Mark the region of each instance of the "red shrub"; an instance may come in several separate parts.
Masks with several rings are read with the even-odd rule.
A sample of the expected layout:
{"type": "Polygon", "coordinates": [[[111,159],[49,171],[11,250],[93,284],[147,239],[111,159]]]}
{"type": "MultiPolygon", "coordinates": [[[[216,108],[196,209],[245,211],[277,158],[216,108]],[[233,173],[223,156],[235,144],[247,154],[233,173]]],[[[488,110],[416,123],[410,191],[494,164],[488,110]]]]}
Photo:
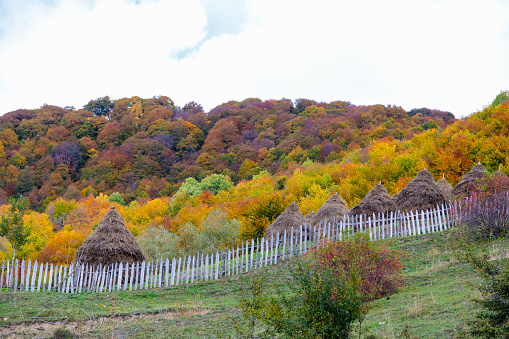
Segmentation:
{"type": "Polygon", "coordinates": [[[349,238],[340,242],[332,242],[328,244],[320,244],[319,248],[312,249],[319,269],[331,269],[338,272],[353,272],[360,275],[362,287],[362,292],[366,301],[375,300],[385,295],[392,294],[400,290],[403,285],[402,268],[398,252],[389,248],[385,245],[370,241],[365,235],[359,234],[353,238],[349,238]]]}

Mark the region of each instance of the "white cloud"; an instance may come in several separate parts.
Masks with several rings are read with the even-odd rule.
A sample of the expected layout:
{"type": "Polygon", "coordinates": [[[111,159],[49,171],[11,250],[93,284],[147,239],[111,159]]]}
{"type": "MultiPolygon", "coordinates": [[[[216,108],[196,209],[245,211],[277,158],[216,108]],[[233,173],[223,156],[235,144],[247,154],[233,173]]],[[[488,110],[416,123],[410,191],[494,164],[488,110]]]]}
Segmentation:
{"type": "Polygon", "coordinates": [[[295,99],[301,97],[324,101],[347,100],[357,104],[396,104],[408,109],[424,106],[452,111],[458,116],[468,114],[488,103],[501,90],[508,88],[509,70],[507,63],[509,9],[505,2],[465,0],[423,0],[349,1],[251,0],[241,4],[225,0],[206,0],[142,1],[139,5],[123,0],[96,0],[92,6],[86,2],[57,2],[51,6],[26,2],[9,17],[10,27],[0,39],[0,113],[23,107],[34,108],[46,103],[80,107],[91,99],[105,95],[113,97],[168,95],[180,106],[193,99],[209,109],[227,100],[242,100],[248,97],[295,99]],[[180,51],[186,51],[180,59],[173,57],[180,51]]]}

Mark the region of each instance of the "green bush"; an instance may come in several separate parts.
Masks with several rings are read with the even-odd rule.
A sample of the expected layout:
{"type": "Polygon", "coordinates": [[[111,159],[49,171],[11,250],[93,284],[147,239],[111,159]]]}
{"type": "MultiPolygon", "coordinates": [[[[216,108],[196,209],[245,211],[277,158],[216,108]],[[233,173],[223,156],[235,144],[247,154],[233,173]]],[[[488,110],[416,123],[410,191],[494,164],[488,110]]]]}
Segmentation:
{"type": "Polygon", "coordinates": [[[473,336],[483,338],[508,338],[509,328],[509,258],[503,258],[497,261],[491,259],[489,253],[489,249],[491,241],[472,242],[470,238],[463,233],[459,232],[459,236],[455,245],[455,253],[460,259],[469,263],[480,275],[483,282],[475,287],[481,293],[481,297],[474,298],[474,302],[479,306],[479,312],[477,312],[474,320],[469,322],[470,331],[473,336]]]}
{"type": "Polygon", "coordinates": [[[149,226],[144,231],[136,240],[142,249],[145,255],[147,260],[156,260],[162,258],[167,258],[180,257],[182,254],[177,245],[178,239],[178,235],[170,232],[161,227],[149,226]]]}
{"type": "Polygon", "coordinates": [[[201,224],[201,229],[197,235],[197,240],[199,244],[200,253],[209,253],[209,254],[229,248],[233,248],[237,243],[240,231],[240,224],[237,219],[230,220],[225,212],[218,210],[213,210],[201,224]]]}
{"type": "Polygon", "coordinates": [[[111,194],[108,199],[110,203],[111,202],[115,202],[121,204],[119,205],[124,205],[125,203],[125,202],[121,194],[117,192],[115,192],[111,194]]]}
{"type": "Polygon", "coordinates": [[[302,260],[295,263],[291,269],[292,282],[280,287],[275,296],[271,296],[267,291],[267,287],[260,276],[254,277],[250,286],[248,296],[240,299],[240,307],[244,315],[254,323],[256,319],[267,326],[262,336],[268,336],[281,335],[286,338],[348,338],[353,322],[361,316],[363,303],[361,293],[360,276],[355,272],[337,272],[331,269],[321,270],[320,275],[311,261],[302,260]]]}
{"type": "Polygon", "coordinates": [[[249,288],[249,295],[240,300],[240,309],[252,325],[251,332],[255,327],[255,321],[261,321],[266,327],[262,335],[272,336],[281,335],[286,338],[348,338],[354,321],[362,322],[369,309],[369,302],[383,296],[397,292],[402,288],[402,271],[397,252],[381,244],[372,242],[366,236],[361,234],[341,242],[331,242],[311,251],[308,255],[290,264],[291,281],[276,289],[275,296],[268,291],[263,279],[258,276],[253,278],[249,288]]]}
{"type": "Polygon", "coordinates": [[[212,254],[216,252],[220,252],[227,248],[232,248],[237,245],[237,241],[240,231],[240,224],[236,219],[230,220],[225,212],[219,210],[215,210],[209,213],[209,214],[198,228],[189,223],[180,228],[178,234],[170,232],[161,227],[151,226],[147,227],[137,239],[139,244],[148,260],[152,260],[163,258],[183,257],[185,255],[208,254],[212,254]]]}

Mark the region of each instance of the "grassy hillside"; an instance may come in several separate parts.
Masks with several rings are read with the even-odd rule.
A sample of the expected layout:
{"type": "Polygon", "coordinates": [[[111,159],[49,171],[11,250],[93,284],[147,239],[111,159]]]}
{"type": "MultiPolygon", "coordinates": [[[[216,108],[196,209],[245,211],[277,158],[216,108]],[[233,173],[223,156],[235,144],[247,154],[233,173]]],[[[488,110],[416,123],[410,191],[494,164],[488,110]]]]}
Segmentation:
{"type": "MultiPolygon", "coordinates": [[[[230,335],[234,333],[233,324],[242,324],[242,318],[237,306],[239,297],[247,292],[246,286],[252,274],[266,274],[270,285],[285,283],[289,279],[287,262],[235,278],[186,286],[127,293],[75,294],[0,293],[0,337],[48,337],[58,329],[66,329],[82,338],[102,338],[106,337],[127,338],[212,338],[219,334],[230,335]]],[[[453,339],[466,331],[466,321],[473,318],[473,306],[469,298],[476,293],[469,284],[478,282],[477,276],[469,266],[456,262],[450,251],[450,239],[455,230],[440,234],[426,235],[390,240],[392,245],[409,253],[404,265],[405,287],[399,294],[375,302],[363,325],[364,333],[374,335],[378,338],[394,338],[405,334],[417,338],[443,337],[453,339]]],[[[502,256],[509,241],[502,241],[492,244],[493,259],[502,256]]]]}

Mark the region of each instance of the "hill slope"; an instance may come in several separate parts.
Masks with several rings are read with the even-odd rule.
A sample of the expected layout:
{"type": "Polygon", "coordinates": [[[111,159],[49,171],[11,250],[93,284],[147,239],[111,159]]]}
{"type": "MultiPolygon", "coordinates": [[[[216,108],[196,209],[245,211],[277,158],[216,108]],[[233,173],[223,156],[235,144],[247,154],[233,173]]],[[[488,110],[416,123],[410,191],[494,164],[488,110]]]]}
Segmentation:
{"type": "MultiPolygon", "coordinates": [[[[123,293],[65,295],[65,294],[1,293],[0,315],[6,319],[0,326],[0,334],[15,333],[21,338],[53,332],[56,328],[66,328],[77,333],[84,338],[96,338],[114,335],[127,337],[144,335],[148,338],[158,338],[167,337],[169,332],[171,338],[212,338],[216,333],[233,334],[233,324],[244,323],[237,308],[238,298],[245,293],[250,274],[262,274],[267,276],[270,285],[288,283],[288,272],[284,263],[247,274],[241,277],[180,287],[123,293]]],[[[478,281],[477,275],[467,266],[455,261],[450,253],[449,238],[456,230],[452,230],[445,233],[394,239],[392,245],[409,253],[404,266],[405,287],[400,293],[375,302],[363,325],[364,333],[374,334],[378,338],[397,338],[406,327],[408,332],[416,338],[451,337],[466,330],[465,321],[473,318],[473,307],[469,299],[474,293],[468,284],[478,281]]],[[[492,255],[497,258],[506,254],[507,244],[506,240],[492,244],[492,255]]]]}

